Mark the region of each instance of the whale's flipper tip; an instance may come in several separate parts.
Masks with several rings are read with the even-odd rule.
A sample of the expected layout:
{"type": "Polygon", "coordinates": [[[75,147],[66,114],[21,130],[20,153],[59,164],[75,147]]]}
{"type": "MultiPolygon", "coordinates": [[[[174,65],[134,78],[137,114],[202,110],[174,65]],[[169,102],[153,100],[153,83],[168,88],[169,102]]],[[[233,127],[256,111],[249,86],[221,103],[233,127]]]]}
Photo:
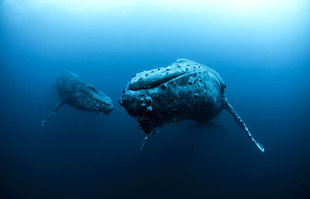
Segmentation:
{"type": "Polygon", "coordinates": [[[225,100],[225,109],[232,115],[234,119],[242,130],[251,140],[260,150],[262,152],[266,151],[265,150],[263,146],[256,141],[250,132],[245,123],[234,109],[229,103],[226,98],[225,100]]]}
{"type": "Polygon", "coordinates": [[[148,135],[144,138],[144,139],[140,147],[140,151],[142,151],[143,150],[145,145],[151,138],[152,134],[148,135]]]}
{"type": "Polygon", "coordinates": [[[143,141],[143,142],[140,147],[140,151],[143,151],[144,146],[146,142],[147,141],[143,141]]]}
{"type": "Polygon", "coordinates": [[[261,152],[265,152],[265,150],[263,146],[257,142],[255,142],[256,146],[260,149],[261,152]]]}

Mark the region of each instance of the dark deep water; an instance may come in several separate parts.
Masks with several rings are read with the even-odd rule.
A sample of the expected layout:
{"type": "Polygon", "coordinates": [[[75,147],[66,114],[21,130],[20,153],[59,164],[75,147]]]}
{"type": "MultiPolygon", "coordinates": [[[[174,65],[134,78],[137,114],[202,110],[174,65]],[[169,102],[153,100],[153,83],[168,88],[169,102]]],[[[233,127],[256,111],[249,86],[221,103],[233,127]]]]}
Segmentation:
{"type": "Polygon", "coordinates": [[[310,198],[310,124],[309,120],[310,102],[310,3],[302,0],[248,2],[239,0],[220,3],[196,1],[179,4],[167,1],[151,4],[135,1],[128,5],[94,6],[79,10],[74,8],[57,6],[57,0],[45,4],[35,0],[22,1],[8,0],[1,3],[0,30],[0,86],[1,90],[0,107],[0,198],[8,199],[19,198],[179,198],[310,198]],[[265,153],[261,153],[241,131],[228,113],[224,111],[209,124],[203,127],[191,121],[182,122],[179,126],[165,126],[140,153],[139,148],[144,136],[137,123],[118,103],[123,88],[136,72],[166,65],[181,57],[188,58],[211,67],[221,74],[227,85],[226,92],[229,100],[247,124],[255,137],[265,148],[265,153]],[[76,110],[65,105],[44,129],[39,124],[58,100],[54,84],[64,68],[75,72],[91,82],[112,98],[115,108],[109,116],[76,110]]]}

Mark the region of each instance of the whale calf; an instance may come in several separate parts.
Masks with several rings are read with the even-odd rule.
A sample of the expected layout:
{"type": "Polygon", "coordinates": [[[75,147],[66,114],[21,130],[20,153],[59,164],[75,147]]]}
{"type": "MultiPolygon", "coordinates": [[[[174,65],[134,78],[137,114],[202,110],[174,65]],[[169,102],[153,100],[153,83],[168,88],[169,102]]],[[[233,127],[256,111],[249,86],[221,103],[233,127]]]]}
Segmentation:
{"type": "Polygon", "coordinates": [[[68,71],[64,71],[63,75],[57,80],[57,86],[56,84],[58,94],[61,99],[47,116],[41,123],[41,126],[45,126],[48,122],[64,104],[68,104],[70,106],[79,110],[97,112],[101,112],[107,115],[111,112],[114,108],[113,104],[111,100],[108,96],[91,84],[83,80],[76,74],[72,72],[68,71]]]}
{"type": "Polygon", "coordinates": [[[206,66],[187,59],[178,59],[168,66],[141,72],[136,74],[126,86],[119,101],[120,105],[124,107],[129,115],[137,119],[140,126],[147,135],[144,140],[141,149],[154,133],[158,131],[158,128],[168,123],[173,123],[188,119],[200,122],[206,122],[212,119],[220,113],[222,109],[226,109],[233,117],[242,130],[259,149],[264,153],[264,148],[255,140],[246,125],[228,101],[225,94],[225,90],[226,86],[223,80],[217,72],[206,66]]]}

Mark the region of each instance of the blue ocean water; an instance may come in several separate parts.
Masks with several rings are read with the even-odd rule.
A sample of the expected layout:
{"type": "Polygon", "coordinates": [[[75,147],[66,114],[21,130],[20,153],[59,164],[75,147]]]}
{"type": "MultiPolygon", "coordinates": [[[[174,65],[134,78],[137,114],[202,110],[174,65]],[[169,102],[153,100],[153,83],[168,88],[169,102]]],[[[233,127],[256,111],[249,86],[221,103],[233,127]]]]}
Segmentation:
{"type": "Polygon", "coordinates": [[[6,0],[1,3],[0,30],[0,86],[1,90],[0,107],[0,197],[5,199],[18,198],[219,198],[310,198],[310,125],[309,121],[310,81],[310,4],[307,0],[267,1],[244,1],[240,0],[222,1],[161,1],[150,3],[142,1],[91,1],[87,3],[80,1],[64,1],[6,0]],[[192,121],[185,121],[177,125],[164,126],[145,147],[143,152],[138,151],[145,135],[138,125],[118,103],[123,88],[136,72],[170,64],[178,58],[188,58],[213,68],[223,77],[227,85],[226,91],[228,99],[246,123],[254,136],[266,149],[262,154],[242,132],[231,116],[225,110],[207,125],[200,125],[192,121]],[[64,69],[71,70],[91,82],[112,98],[115,108],[109,116],[79,111],[65,105],[43,129],[40,125],[41,121],[58,101],[55,84],[64,69]]]}

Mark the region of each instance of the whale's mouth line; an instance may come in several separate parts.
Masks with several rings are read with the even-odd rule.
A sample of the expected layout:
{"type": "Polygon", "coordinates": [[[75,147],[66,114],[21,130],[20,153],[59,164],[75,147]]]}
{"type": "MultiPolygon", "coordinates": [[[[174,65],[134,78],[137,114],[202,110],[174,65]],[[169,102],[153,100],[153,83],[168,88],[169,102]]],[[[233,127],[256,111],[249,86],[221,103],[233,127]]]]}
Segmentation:
{"type": "Polygon", "coordinates": [[[172,80],[176,80],[177,79],[185,76],[194,74],[200,72],[206,71],[206,69],[199,69],[201,70],[191,71],[192,72],[186,71],[176,72],[168,74],[160,75],[150,75],[150,77],[138,79],[137,81],[131,82],[129,84],[129,90],[136,91],[148,89],[151,89],[161,85],[167,83],[172,80]]]}

